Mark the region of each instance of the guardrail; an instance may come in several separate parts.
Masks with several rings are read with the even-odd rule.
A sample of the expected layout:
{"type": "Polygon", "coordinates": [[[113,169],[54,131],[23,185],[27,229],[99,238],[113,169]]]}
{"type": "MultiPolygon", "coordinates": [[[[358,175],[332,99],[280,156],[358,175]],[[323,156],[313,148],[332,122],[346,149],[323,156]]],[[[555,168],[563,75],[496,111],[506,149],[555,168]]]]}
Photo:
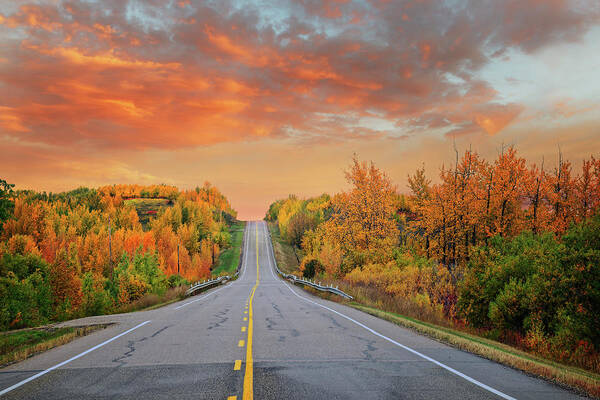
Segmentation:
{"type": "Polygon", "coordinates": [[[185,293],[186,296],[189,296],[196,292],[209,287],[213,286],[218,285],[231,279],[231,277],[229,276],[221,276],[221,277],[211,280],[200,282],[198,282],[191,286],[185,293]]]}
{"type": "MultiPolygon", "coordinates": [[[[186,296],[190,296],[197,292],[209,287],[218,285],[226,282],[229,280],[234,279],[238,277],[242,262],[243,258],[244,246],[244,242],[242,242],[239,261],[238,260],[238,265],[235,273],[232,277],[228,275],[219,277],[215,279],[201,282],[197,282],[190,287],[185,293],[186,296]]],[[[245,230],[243,240],[246,241],[246,232],[245,230]]]]}
{"type": "Polygon", "coordinates": [[[352,296],[345,293],[336,287],[331,286],[322,286],[320,281],[318,284],[316,282],[299,278],[292,274],[287,274],[287,279],[293,280],[293,283],[298,284],[309,286],[317,290],[325,292],[329,292],[343,297],[349,299],[353,299],[352,296]]]}
{"type": "Polygon", "coordinates": [[[300,284],[304,285],[309,286],[319,291],[332,293],[343,297],[349,299],[353,299],[352,296],[345,293],[337,287],[330,286],[324,285],[326,286],[321,285],[321,282],[317,283],[313,281],[300,278],[292,274],[285,274],[279,269],[277,265],[277,261],[275,257],[272,244],[272,240],[270,231],[267,231],[269,235],[270,242],[269,248],[271,252],[272,258],[274,261],[274,265],[277,272],[280,275],[285,279],[291,280],[295,284],[300,284]]]}

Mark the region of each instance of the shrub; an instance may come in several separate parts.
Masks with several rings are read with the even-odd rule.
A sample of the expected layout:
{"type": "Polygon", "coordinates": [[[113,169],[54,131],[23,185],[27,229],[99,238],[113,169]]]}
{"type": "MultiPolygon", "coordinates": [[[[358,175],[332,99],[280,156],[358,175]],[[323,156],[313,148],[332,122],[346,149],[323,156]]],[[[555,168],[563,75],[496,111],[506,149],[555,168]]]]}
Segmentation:
{"type": "Polygon", "coordinates": [[[95,277],[90,271],[83,275],[82,284],[82,290],[83,294],[82,311],[84,316],[95,315],[99,315],[107,313],[110,309],[113,303],[110,298],[109,294],[104,290],[104,280],[101,276],[95,277]]]}
{"type": "Polygon", "coordinates": [[[303,270],[302,268],[303,276],[304,277],[308,279],[311,279],[315,277],[315,274],[323,271],[323,267],[319,261],[315,259],[312,259],[307,262],[302,264],[303,270]]]}
{"type": "Polygon", "coordinates": [[[164,273],[160,268],[156,254],[151,252],[142,252],[141,246],[131,258],[127,253],[123,253],[121,260],[114,271],[112,282],[108,285],[111,293],[115,301],[122,305],[140,298],[146,294],[150,293],[162,296],[167,288],[167,280],[164,273]]]}
{"type": "Polygon", "coordinates": [[[181,276],[179,275],[171,275],[167,280],[167,284],[168,288],[175,288],[180,286],[187,285],[189,284],[187,280],[181,276]]]}
{"type": "Polygon", "coordinates": [[[0,330],[28,327],[46,323],[50,317],[52,312],[51,290],[48,275],[48,265],[37,255],[26,255],[5,253],[0,260],[0,297],[2,301],[0,308],[0,330]]]}
{"type": "Polygon", "coordinates": [[[470,262],[468,271],[460,285],[458,305],[459,312],[471,326],[505,331],[513,331],[524,338],[524,346],[546,356],[587,366],[586,357],[591,358],[600,347],[600,322],[596,314],[600,306],[600,215],[588,221],[572,226],[563,237],[561,242],[551,234],[535,235],[527,231],[512,239],[495,238],[490,241],[488,246],[476,250],[470,262]],[[573,354],[583,355],[576,358],[573,354]]]}

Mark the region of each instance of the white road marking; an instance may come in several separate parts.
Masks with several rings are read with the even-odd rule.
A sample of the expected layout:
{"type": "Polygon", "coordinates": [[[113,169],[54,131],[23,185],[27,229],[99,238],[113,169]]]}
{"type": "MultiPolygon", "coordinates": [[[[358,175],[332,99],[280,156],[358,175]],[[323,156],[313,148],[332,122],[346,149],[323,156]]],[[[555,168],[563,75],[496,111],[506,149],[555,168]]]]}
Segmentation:
{"type": "Polygon", "coordinates": [[[174,310],[178,310],[189,305],[202,300],[230,286],[226,285],[205,295],[200,297],[196,299],[179,306],[174,308],[174,310]]]}
{"type": "Polygon", "coordinates": [[[239,277],[240,282],[245,275],[247,267],[248,247],[249,238],[249,234],[250,228],[249,229],[250,222],[249,220],[246,224],[245,228],[244,237],[244,253],[242,262],[242,266],[243,270],[239,277]]]}
{"type": "Polygon", "coordinates": [[[292,293],[299,298],[305,301],[316,305],[334,313],[348,320],[365,329],[371,333],[381,338],[434,364],[488,391],[495,394],[504,399],[509,400],[516,400],[515,398],[497,390],[446,365],[398,342],[380,333],[357,321],[337,311],[299,295],[287,284],[285,284],[292,293]]]}
{"type": "Polygon", "coordinates": [[[270,268],[269,269],[275,281],[279,281],[276,277],[273,270],[274,270],[274,265],[272,259],[274,256],[272,245],[272,240],[271,242],[270,237],[268,234],[266,226],[266,222],[264,226],[265,233],[267,236],[268,240],[265,241],[268,249],[270,251],[267,251],[270,268]],[[273,257],[270,256],[273,255],[273,257]]]}
{"type": "Polygon", "coordinates": [[[0,396],[5,394],[17,388],[42,376],[73,361],[115,340],[145,325],[152,321],[148,320],[139,324],[136,326],[113,337],[75,356],[68,359],[45,370],[32,376],[9,387],[1,391],[0,392],[0,396]]]}
{"type": "MultiPolygon", "coordinates": [[[[454,374],[506,400],[516,400],[515,398],[497,390],[446,365],[438,361],[400,343],[380,333],[357,321],[335,310],[299,295],[284,281],[285,286],[297,297],[305,301],[313,304],[332,312],[348,320],[365,329],[371,333],[395,345],[420,357],[454,374]]],[[[274,264],[272,260],[271,253],[269,253],[269,261],[271,273],[274,278],[273,268],[274,264]]]]}

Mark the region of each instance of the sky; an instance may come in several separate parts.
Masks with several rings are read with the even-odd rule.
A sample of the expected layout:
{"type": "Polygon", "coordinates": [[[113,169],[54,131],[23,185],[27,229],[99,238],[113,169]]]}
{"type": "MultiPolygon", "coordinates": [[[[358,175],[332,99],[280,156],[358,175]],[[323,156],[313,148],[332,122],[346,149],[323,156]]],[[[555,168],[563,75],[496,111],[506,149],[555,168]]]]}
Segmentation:
{"type": "Polygon", "coordinates": [[[491,159],[505,146],[514,145],[522,157],[551,167],[559,151],[574,163],[600,152],[600,0],[273,0],[163,1],[159,0],[19,1],[0,0],[0,177],[22,189],[59,191],[117,183],[170,184],[189,189],[209,181],[229,198],[242,219],[262,219],[270,202],[293,193],[306,197],[345,189],[344,172],[354,153],[386,171],[402,192],[406,192],[406,176],[423,165],[431,178],[454,159],[454,150],[472,149],[491,159]]]}

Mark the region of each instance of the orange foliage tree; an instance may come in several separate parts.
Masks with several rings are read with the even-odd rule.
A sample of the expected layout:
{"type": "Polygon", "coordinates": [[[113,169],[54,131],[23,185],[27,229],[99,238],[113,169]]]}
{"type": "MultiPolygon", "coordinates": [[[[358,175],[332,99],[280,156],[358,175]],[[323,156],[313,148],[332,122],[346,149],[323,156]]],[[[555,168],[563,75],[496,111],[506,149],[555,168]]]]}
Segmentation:
{"type": "Polygon", "coordinates": [[[513,147],[505,148],[492,164],[468,149],[452,169],[442,168],[440,172],[440,184],[430,185],[422,168],[409,178],[409,185],[416,203],[417,216],[411,225],[412,236],[426,256],[436,258],[449,269],[465,264],[469,260],[472,247],[485,243],[492,236],[513,237],[525,230],[535,232],[552,231],[560,235],[573,223],[580,222],[599,211],[600,185],[600,162],[593,157],[583,162],[581,174],[574,176],[571,164],[560,157],[558,165],[551,174],[534,164],[528,167],[524,158],[519,157],[513,147]]]}
{"type": "MultiPolygon", "coordinates": [[[[180,192],[176,187],[161,185],[115,185],[102,187],[96,190],[81,188],[65,193],[51,194],[22,191],[15,192],[11,216],[0,227],[0,258],[5,251],[10,255],[23,253],[40,256],[49,264],[49,279],[52,289],[52,301],[56,314],[60,318],[110,308],[110,299],[104,288],[112,293],[113,305],[122,305],[139,297],[138,295],[158,286],[144,282],[143,274],[123,274],[115,276],[115,268],[124,261],[124,256],[134,265],[136,260],[156,265],[167,277],[179,273],[184,279],[195,280],[209,277],[222,247],[229,246],[229,235],[225,225],[236,218],[227,198],[209,183],[193,191],[180,192]],[[140,223],[135,201],[124,201],[133,197],[168,199],[145,227],[140,223]],[[85,282],[85,291],[82,308],[82,281],[85,282]],[[141,258],[140,254],[149,254],[153,257],[141,258]]],[[[181,282],[179,278],[168,282],[181,282]]]]}
{"type": "Polygon", "coordinates": [[[331,201],[332,214],[330,219],[325,222],[317,231],[317,236],[305,242],[304,247],[312,257],[318,259],[328,273],[332,275],[342,275],[358,266],[371,262],[384,262],[389,259],[393,247],[397,245],[399,233],[394,215],[395,209],[395,188],[388,177],[372,163],[360,162],[355,155],[349,170],[346,173],[346,180],[353,186],[350,191],[337,194],[331,201]]]}

